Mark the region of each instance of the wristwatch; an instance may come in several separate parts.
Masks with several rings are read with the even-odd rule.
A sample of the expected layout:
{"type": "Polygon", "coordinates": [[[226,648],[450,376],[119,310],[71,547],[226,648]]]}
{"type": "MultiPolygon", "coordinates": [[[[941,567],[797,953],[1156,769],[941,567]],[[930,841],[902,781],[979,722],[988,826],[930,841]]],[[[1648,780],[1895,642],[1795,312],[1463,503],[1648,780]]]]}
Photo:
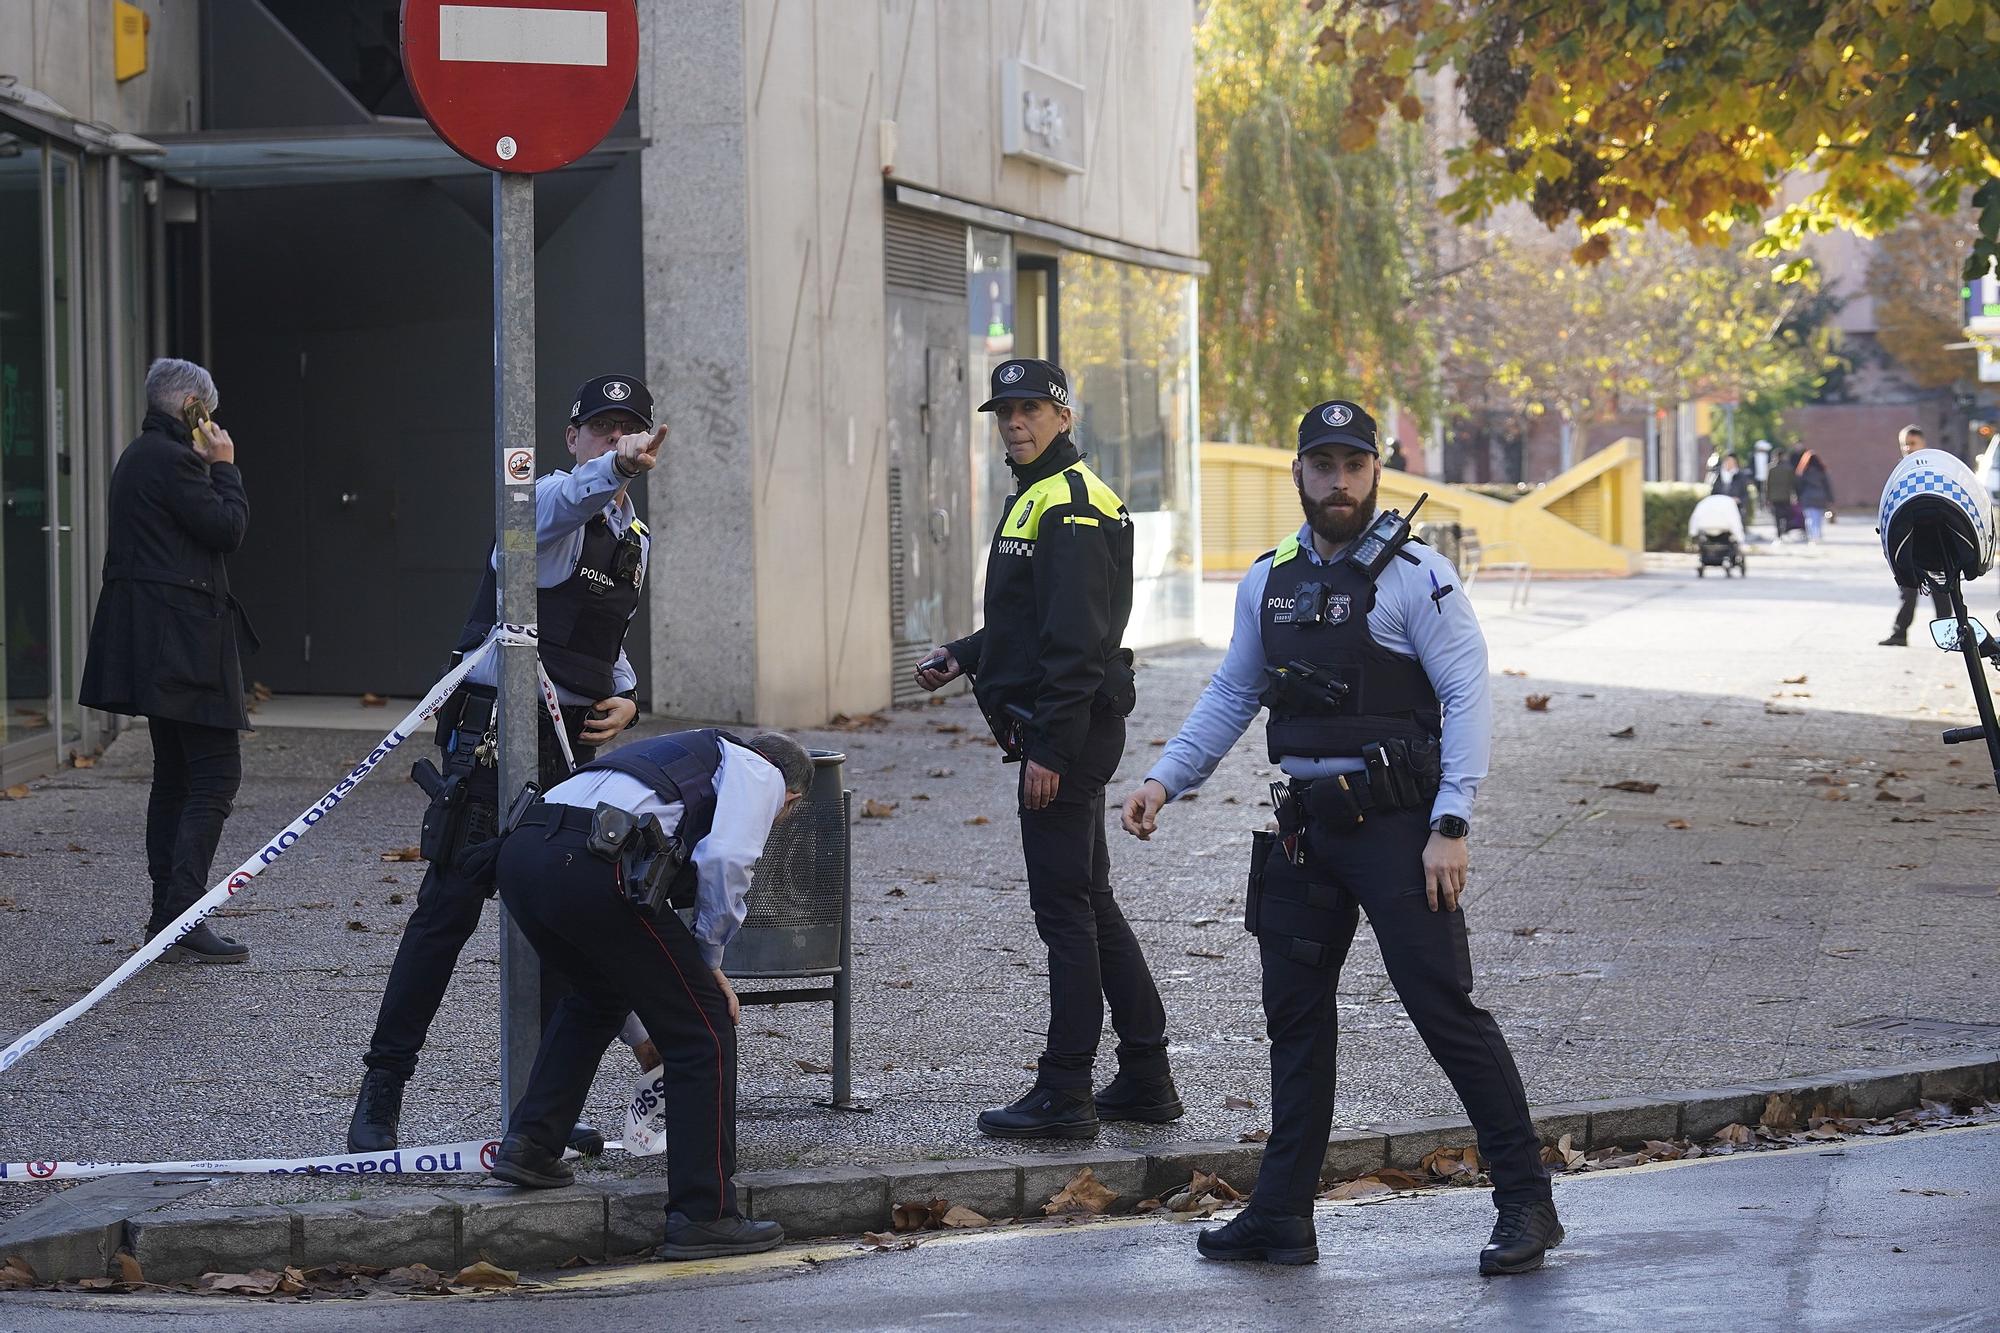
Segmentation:
{"type": "Polygon", "coordinates": [[[1445,815],[1438,818],[1432,825],[1433,830],[1444,837],[1454,839],[1465,839],[1469,834],[1469,824],[1467,820],[1455,815],[1445,815]]]}

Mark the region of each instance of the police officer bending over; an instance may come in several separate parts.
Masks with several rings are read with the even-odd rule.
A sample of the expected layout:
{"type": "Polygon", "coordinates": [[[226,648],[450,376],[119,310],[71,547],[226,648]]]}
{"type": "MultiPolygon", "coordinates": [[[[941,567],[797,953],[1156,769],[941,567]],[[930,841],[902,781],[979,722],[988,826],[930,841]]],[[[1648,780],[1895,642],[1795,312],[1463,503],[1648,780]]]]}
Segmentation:
{"type": "Polygon", "coordinates": [[[1408,525],[1374,512],[1380,473],[1374,421],[1352,402],[1330,401],[1313,408],[1301,421],[1293,473],[1307,520],[1301,530],[1255,562],[1236,593],[1234,633],[1226,655],[1188,719],[1122,812],[1125,830],[1148,839],[1165,802],[1204,781],[1263,706],[1269,707],[1268,752],[1291,779],[1274,787],[1278,831],[1255,834],[1246,926],[1258,935],[1272,1064],[1273,1127],[1251,1203],[1237,1219],[1198,1238],[1205,1257],[1305,1264],[1318,1258],[1312,1211],[1334,1109],[1338,978],[1363,909],[1367,913],[1397,995],[1467,1109],[1492,1178],[1499,1219],[1479,1261],[1485,1274],[1526,1272],[1563,1238],[1520,1077],[1497,1023],[1475,1003],[1461,896],[1466,882],[1468,818],[1490,754],[1491,706],[1484,638],[1450,563],[1423,545],[1397,546],[1408,525]]]}
{"type": "Polygon", "coordinates": [[[1120,646],[1132,598],[1132,523],[1119,497],[1087,468],[1070,436],[1069,386],[1063,370],[1043,360],[1012,360],[994,370],[991,397],[979,410],[995,413],[1019,490],[1005,505],[989,557],[983,630],[933,651],[917,669],[917,681],[932,690],[968,671],[975,679],[976,698],[1011,761],[1021,760],[1020,820],[1032,911],[1050,960],[1050,1024],[1035,1086],[1011,1105],[982,1112],[978,1127],[997,1137],[1094,1138],[1104,1118],[1165,1123],[1183,1114],[1169,1071],[1163,1005],[1139,944],[1112,895],[1104,827],[1104,789],[1123,757],[1125,722],[1135,701],[1131,653],[1120,646]],[[1107,1001],[1119,1043],[1117,1076],[1093,1099],[1091,1079],[1107,1001]]]}
{"type": "Polygon", "coordinates": [[[499,847],[498,894],[543,961],[574,988],[557,1005],[491,1171],[496,1178],[522,1187],[549,1188],[570,1184],[574,1175],[561,1158],[566,1138],[586,1099],[603,1051],[631,1011],[659,1051],[667,1085],[678,1093],[668,1108],[668,1216],[661,1259],[689,1259],[768,1250],[783,1241],[780,1224],[742,1218],[734,1196],[737,999],[721,967],[725,948],[743,922],[750,875],[774,823],[791,811],[811,783],[814,763],[796,741],[777,733],[761,733],[746,743],[714,729],[675,733],[630,744],[583,767],[526,811],[499,847]],[[694,908],[692,933],[673,909],[694,908]]]}
{"type": "MultiPolygon", "coordinates": [[[[579,764],[636,719],[636,677],[623,648],[624,633],[639,604],[651,538],[626,495],[629,486],[655,465],[667,427],[652,428],[652,399],[642,382],[610,374],[590,380],[579,389],[565,438],[577,468],[540,477],[536,486],[539,657],[557,690],[569,744],[579,764]]],[[[365,1062],[367,1067],[348,1132],[349,1152],[383,1151],[395,1147],[402,1095],[464,945],[477,927],[489,888],[463,873],[465,848],[493,837],[497,822],[497,656],[489,656],[439,710],[437,733],[441,762],[428,778],[432,803],[424,822],[423,854],[430,863],[392,966],[365,1062]]],[[[492,559],[454,650],[461,655],[480,645],[493,627],[497,602],[492,559]]],[[[547,712],[536,699],[539,784],[546,790],[568,773],[547,712]]],[[[545,969],[541,1006],[545,1024],[561,991],[545,969]]],[[[603,1140],[588,1125],[578,1125],[576,1146],[599,1152],[603,1140]]]]}

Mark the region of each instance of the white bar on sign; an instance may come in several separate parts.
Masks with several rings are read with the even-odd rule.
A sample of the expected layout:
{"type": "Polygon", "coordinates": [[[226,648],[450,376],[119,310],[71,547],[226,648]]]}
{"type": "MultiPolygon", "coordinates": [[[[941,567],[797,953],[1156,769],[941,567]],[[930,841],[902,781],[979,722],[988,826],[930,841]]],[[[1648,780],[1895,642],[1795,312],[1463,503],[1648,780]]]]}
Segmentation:
{"type": "Polygon", "coordinates": [[[448,61],[606,67],[608,61],[607,14],[601,10],[578,10],[448,5],[440,8],[440,60],[448,61]]]}

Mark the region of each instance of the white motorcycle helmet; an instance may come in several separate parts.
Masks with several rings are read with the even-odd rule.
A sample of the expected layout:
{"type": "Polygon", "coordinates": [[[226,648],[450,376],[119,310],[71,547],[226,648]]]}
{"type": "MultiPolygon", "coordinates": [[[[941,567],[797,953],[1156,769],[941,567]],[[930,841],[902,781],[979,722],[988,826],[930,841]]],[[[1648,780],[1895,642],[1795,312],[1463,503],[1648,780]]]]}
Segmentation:
{"type": "Polygon", "coordinates": [[[1884,553],[1899,586],[1918,587],[1927,575],[1941,577],[1954,568],[1963,582],[1976,580],[1990,569],[1996,549],[1991,500],[1970,469],[1960,460],[1942,450],[1926,448],[1908,455],[1892,471],[1883,491],[1877,520],[1884,553]]]}

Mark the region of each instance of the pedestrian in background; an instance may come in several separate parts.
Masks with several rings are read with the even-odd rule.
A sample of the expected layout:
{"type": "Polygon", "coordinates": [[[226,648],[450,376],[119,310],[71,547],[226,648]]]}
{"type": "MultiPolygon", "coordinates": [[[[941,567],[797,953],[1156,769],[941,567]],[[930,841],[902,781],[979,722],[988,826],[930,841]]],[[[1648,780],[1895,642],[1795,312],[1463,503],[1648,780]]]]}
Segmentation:
{"type": "Polygon", "coordinates": [[[1765,499],[1772,515],[1776,536],[1780,540],[1796,526],[1792,518],[1795,490],[1794,461],[1790,450],[1781,445],[1773,449],[1765,482],[1765,499]]]}
{"type": "Polygon", "coordinates": [[[1801,450],[1794,468],[1796,501],[1803,511],[1803,522],[1808,543],[1817,543],[1821,540],[1824,522],[1835,503],[1834,493],[1826,467],[1812,449],[1801,450]]]}
{"type": "MultiPolygon", "coordinates": [[[[1893,622],[1891,634],[1879,643],[1883,646],[1907,646],[1909,629],[1913,623],[1921,589],[1913,587],[1902,587],[1899,608],[1893,622]]],[[[1910,424],[1901,429],[1898,436],[1899,454],[1905,458],[1926,446],[1925,434],[1918,425],[1910,424]]],[[[1953,614],[1943,591],[1934,589],[1932,593],[1933,609],[1938,618],[1947,618],[1953,614]]]]}
{"type": "MultiPolygon", "coordinates": [[[[254,652],[258,641],[229,589],[225,557],[240,548],[247,530],[247,499],[230,434],[211,419],[220,397],[209,371],[191,361],[164,358],[151,364],[146,379],[147,410],[140,435],[126,448],[113,470],[108,497],[108,542],[78,701],[88,707],[147,719],[153,750],[152,784],[147,807],[146,852],[153,897],[145,934],[149,939],[171,924],[208,889],[211,864],[242,776],[239,732],[248,728],[239,647],[245,641],[254,652]]],[[[241,964],[249,959],[248,946],[216,933],[204,922],[182,935],[163,956],[170,961],[241,964]]]]}

